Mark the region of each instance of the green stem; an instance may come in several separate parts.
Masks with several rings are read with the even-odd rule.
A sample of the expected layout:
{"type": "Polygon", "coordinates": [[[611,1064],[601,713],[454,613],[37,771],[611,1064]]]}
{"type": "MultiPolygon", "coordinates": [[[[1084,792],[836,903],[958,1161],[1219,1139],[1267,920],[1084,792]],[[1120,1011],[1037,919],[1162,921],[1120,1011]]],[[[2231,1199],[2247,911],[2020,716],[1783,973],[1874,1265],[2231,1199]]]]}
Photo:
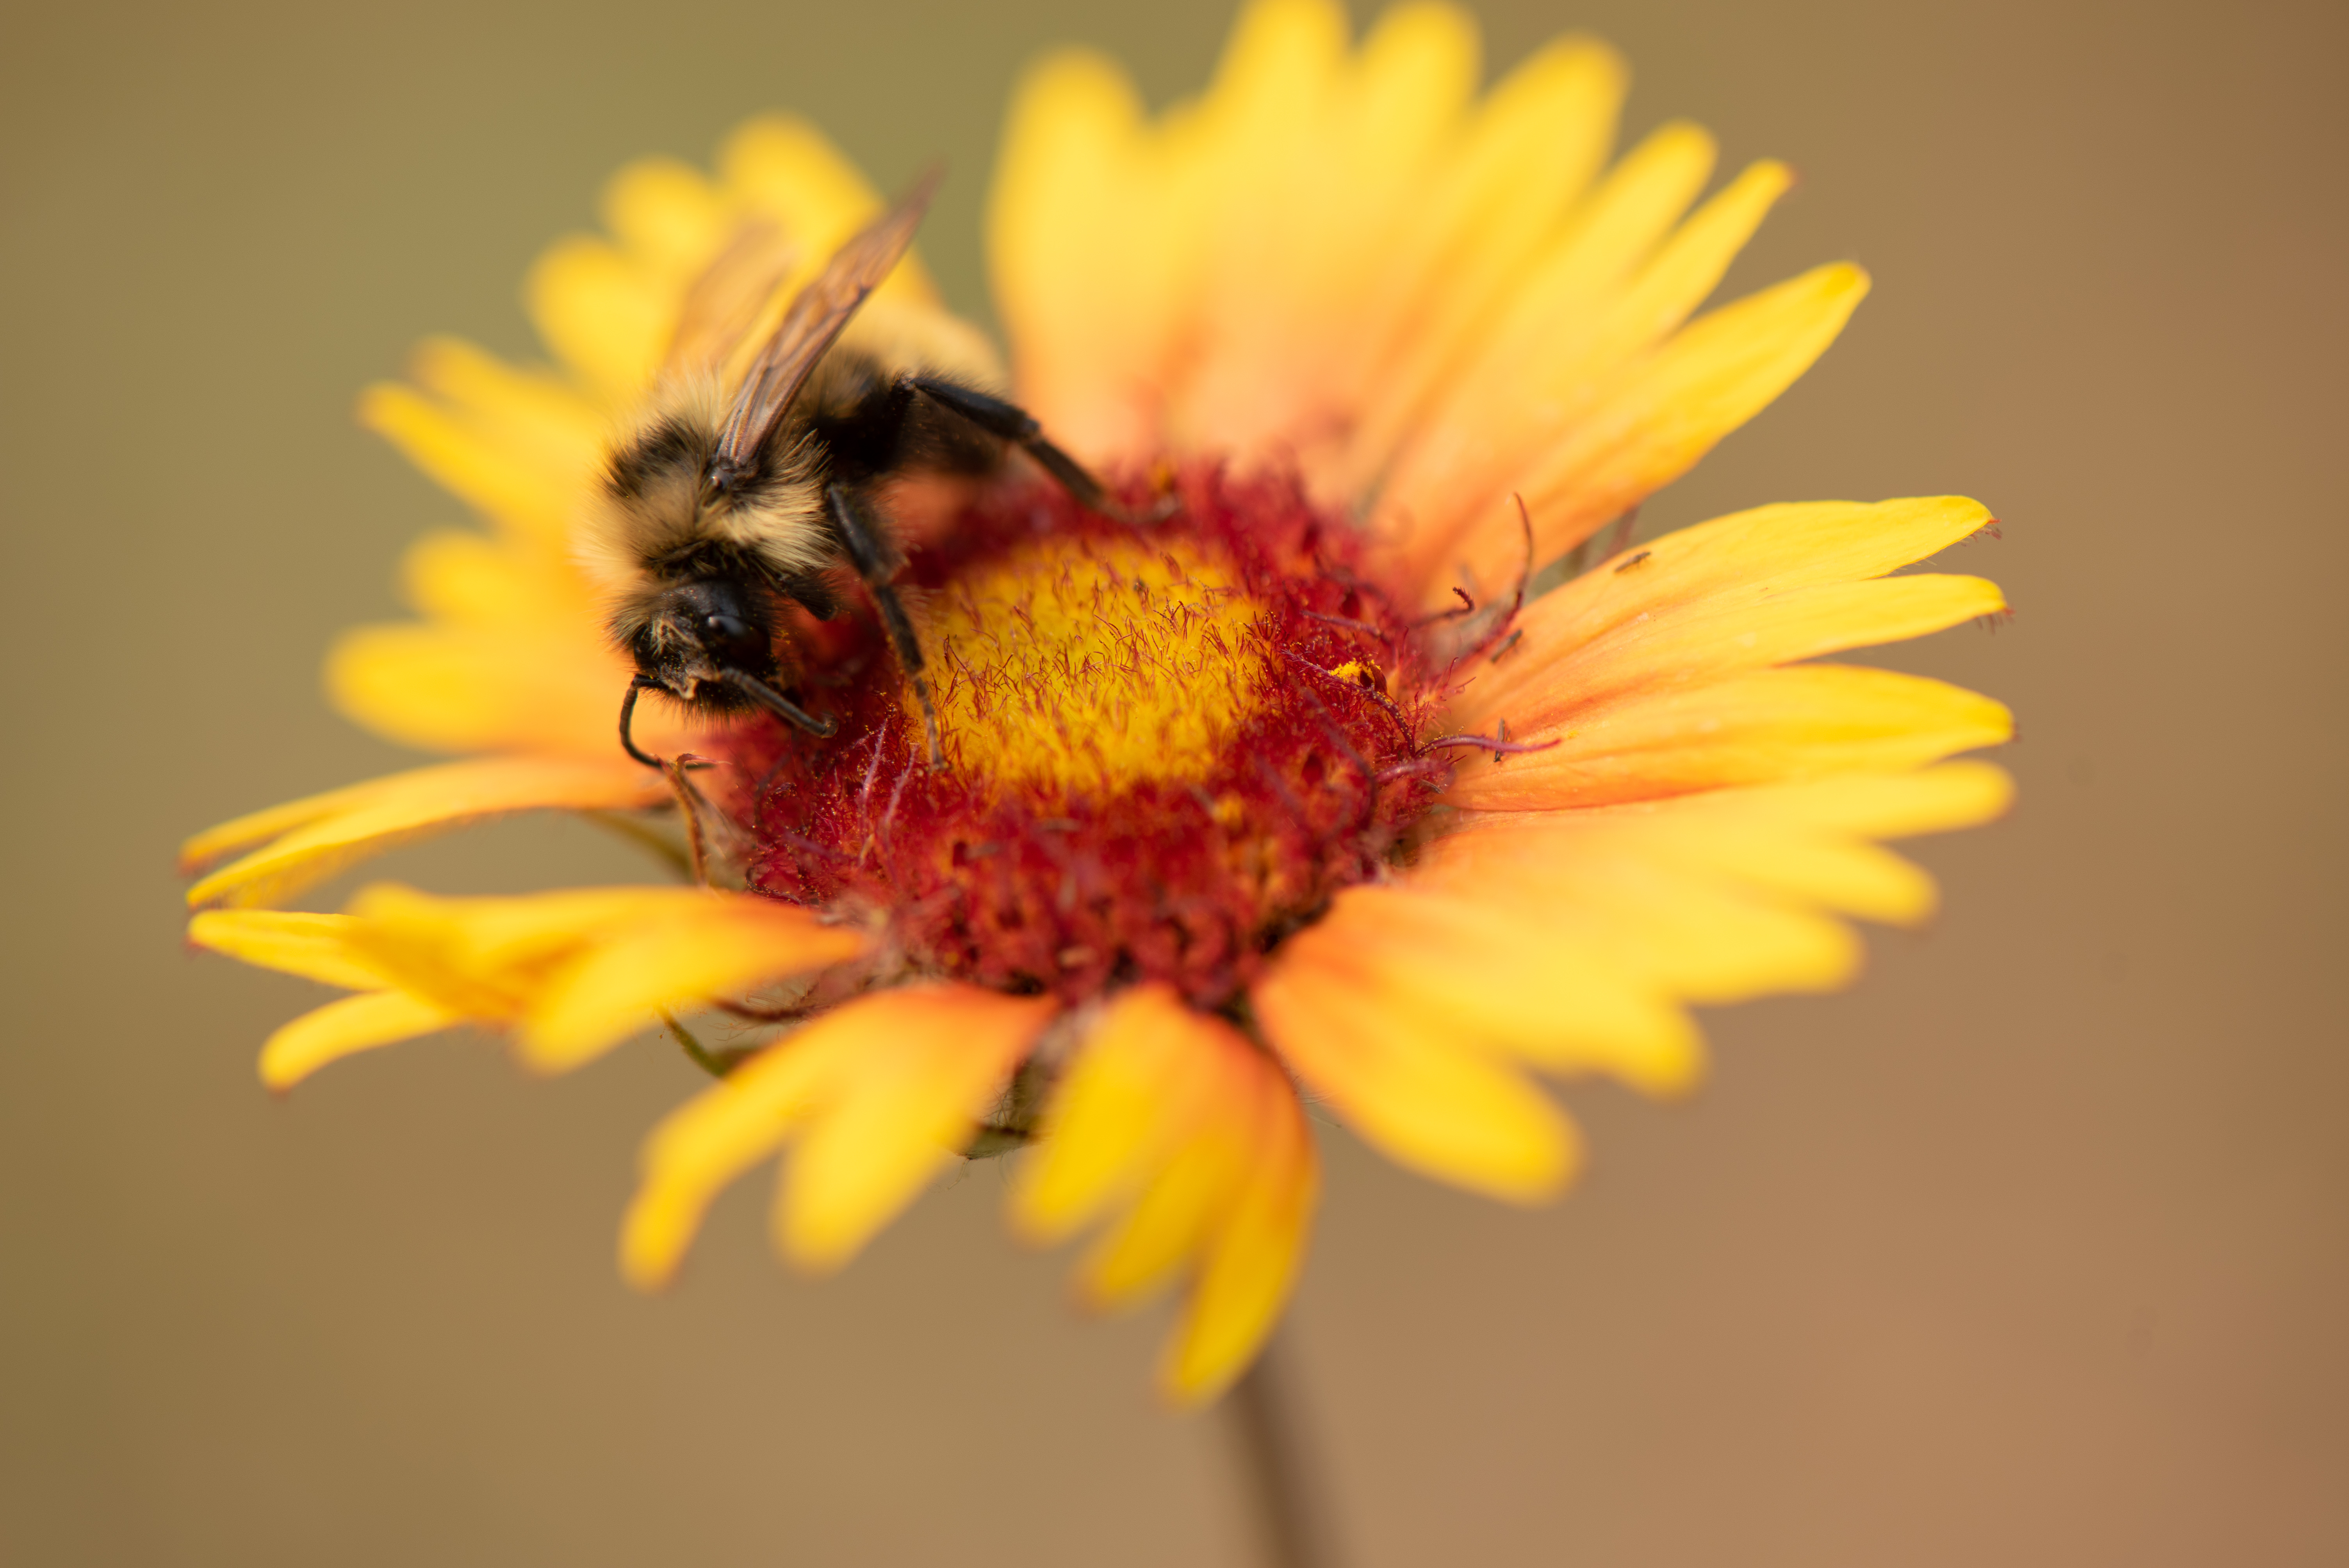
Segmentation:
{"type": "Polygon", "coordinates": [[[697,1066],[714,1078],[724,1078],[739,1064],[740,1057],[730,1054],[714,1053],[703,1047],[697,1037],[671,1015],[662,1011],[660,1016],[666,1025],[675,1035],[688,1057],[697,1066]]]}

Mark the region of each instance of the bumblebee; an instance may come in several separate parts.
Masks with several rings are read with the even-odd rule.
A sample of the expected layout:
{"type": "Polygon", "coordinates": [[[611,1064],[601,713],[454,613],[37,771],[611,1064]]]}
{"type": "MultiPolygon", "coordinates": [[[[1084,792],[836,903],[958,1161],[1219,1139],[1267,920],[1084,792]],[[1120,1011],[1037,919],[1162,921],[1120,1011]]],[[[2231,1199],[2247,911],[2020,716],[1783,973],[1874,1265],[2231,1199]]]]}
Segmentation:
{"type": "Polygon", "coordinates": [[[1116,520],[1135,521],[1021,408],[981,388],[990,366],[984,346],[931,317],[856,321],[860,307],[904,256],[936,183],[936,170],[840,249],[785,309],[779,324],[728,391],[717,370],[743,341],[790,263],[776,234],[752,225],[740,232],[688,293],[657,396],[632,436],[613,445],[578,545],[582,564],[610,598],[609,634],[636,665],[619,708],[620,744],[639,763],[663,765],[636,744],[631,725],[638,696],[651,689],[711,715],[762,708],[807,734],[829,737],[836,726],[796,702],[781,617],[789,601],[826,621],[843,613],[843,573],[862,584],[922,709],[931,766],[941,763],[939,732],[919,640],[894,580],[905,561],[885,492],[898,480],[919,475],[985,477],[1018,446],[1082,505],[1116,520]]]}

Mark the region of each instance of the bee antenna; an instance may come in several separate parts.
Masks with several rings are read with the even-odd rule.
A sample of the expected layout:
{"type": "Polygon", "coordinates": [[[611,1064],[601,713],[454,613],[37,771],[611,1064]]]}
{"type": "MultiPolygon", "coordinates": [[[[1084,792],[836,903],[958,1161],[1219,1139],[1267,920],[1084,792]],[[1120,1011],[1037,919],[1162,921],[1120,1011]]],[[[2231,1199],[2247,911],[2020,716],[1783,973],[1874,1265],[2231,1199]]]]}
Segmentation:
{"type": "Polygon", "coordinates": [[[662,760],[641,750],[633,740],[632,732],[633,715],[640,692],[657,684],[640,673],[633,677],[624,696],[618,721],[619,737],[625,751],[634,759],[646,766],[657,769],[665,768],[662,760]]]}
{"type": "Polygon", "coordinates": [[[830,718],[819,719],[756,677],[740,670],[729,668],[721,671],[721,677],[777,716],[804,731],[820,738],[828,738],[837,732],[837,721],[830,718]]]}

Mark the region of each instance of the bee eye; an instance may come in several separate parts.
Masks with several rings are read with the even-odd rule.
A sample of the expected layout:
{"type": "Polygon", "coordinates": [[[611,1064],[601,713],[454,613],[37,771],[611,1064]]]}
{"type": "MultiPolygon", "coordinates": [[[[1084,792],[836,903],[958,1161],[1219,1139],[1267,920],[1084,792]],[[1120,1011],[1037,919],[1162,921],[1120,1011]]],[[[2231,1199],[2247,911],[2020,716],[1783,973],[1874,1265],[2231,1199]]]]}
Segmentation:
{"type": "Polygon", "coordinates": [[[756,674],[761,673],[769,663],[768,638],[747,616],[724,610],[707,612],[700,616],[702,644],[707,650],[722,663],[756,674]]]}

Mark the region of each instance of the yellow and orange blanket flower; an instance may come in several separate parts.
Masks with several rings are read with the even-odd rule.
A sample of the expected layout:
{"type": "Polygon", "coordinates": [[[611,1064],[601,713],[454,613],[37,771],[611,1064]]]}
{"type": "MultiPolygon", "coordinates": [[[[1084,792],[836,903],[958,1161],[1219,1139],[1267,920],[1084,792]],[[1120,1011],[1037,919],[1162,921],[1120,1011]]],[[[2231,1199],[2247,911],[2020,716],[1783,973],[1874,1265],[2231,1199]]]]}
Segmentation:
{"type": "MultiPolygon", "coordinates": [[[[255,813],[188,843],[196,944],[349,991],[271,1037],[260,1069],[280,1089],[340,1057],[465,1023],[499,1030],[530,1068],[564,1071],[678,1014],[716,1010],[745,1026],[731,1049],[694,1051],[721,1076],[654,1130],[620,1241],[623,1271],[648,1287],[672,1277],[713,1194],[781,1151],[776,1242],[809,1269],[837,1267],[953,1161],[1022,1142],[1010,1220],[1039,1243],[1095,1232],[1079,1288],[1102,1306],[1188,1289],[1161,1382],[1178,1401],[1209,1398],[1249,1363],[1294,1282],[1317,1196],[1316,1113],[1418,1171],[1516,1202],[1557,1194],[1579,1161],[1575,1130],[1535,1077],[1605,1073],[1659,1096],[1686,1091],[1705,1068],[1690,1006],[1845,984],[1861,955],[1846,917],[1910,923],[1933,907],[1930,881],[1878,841],[1982,822],[2008,801],[2003,773],[1951,757],[2010,737],[2000,704],[1924,677],[1814,661],[2002,612],[2000,590],[1976,577],[1901,572],[1989,523],[1961,498],[1764,506],[1623,549],[1528,598],[1531,568],[1567,562],[1785,388],[1833,341],[1868,282],[1837,263],[1697,315],[1790,176],[1758,163],[1708,196],[1713,140],[1675,123],[1609,162],[1624,68],[1601,45],[1559,40],[1479,97],[1475,29],[1448,5],[1400,5],[1355,46],[1330,0],[1255,0],[1206,95],[1153,118],[1115,65],[1083,52],[1047,59],[1019,91],[992,198],[988,242],[1017,400],[1160,521],[1113,524],[1019,470],[972,495],[902,498],[916,547],[904,579],[936,685],[946,765],[929,767],[918,714],[869,614],[793,626],[802,698],[837,723],[832,737],[647,712],[639,735],[705,766],[667,777],[621,752],[614,716],[630,676],[571,541],[613,439],[648,393],[691,284],[750,221],[790,237],[801,284],[880,206],[874,190],[805,124],[762,118],[726,142],[713,175],[657,160],[623,169],[605,197],[608,236],[561,241],[530,274],[529,301],[554,367],[516,367],[453,340],[427,344],[409,384],[371,389],[362,416],[490,525],[426,535],[407,562],[418,623],[356,630],[332,652],[327,678],[343,710],[382,734],[461,758],[255,813]],[[283,908],[305,889],[388,846],[502,813],[678,811],[709,884],[451,899],[378,884],[333,914],[283,908]]],[[[968,342],[909,257],[865,307],[968,342]]]]}

